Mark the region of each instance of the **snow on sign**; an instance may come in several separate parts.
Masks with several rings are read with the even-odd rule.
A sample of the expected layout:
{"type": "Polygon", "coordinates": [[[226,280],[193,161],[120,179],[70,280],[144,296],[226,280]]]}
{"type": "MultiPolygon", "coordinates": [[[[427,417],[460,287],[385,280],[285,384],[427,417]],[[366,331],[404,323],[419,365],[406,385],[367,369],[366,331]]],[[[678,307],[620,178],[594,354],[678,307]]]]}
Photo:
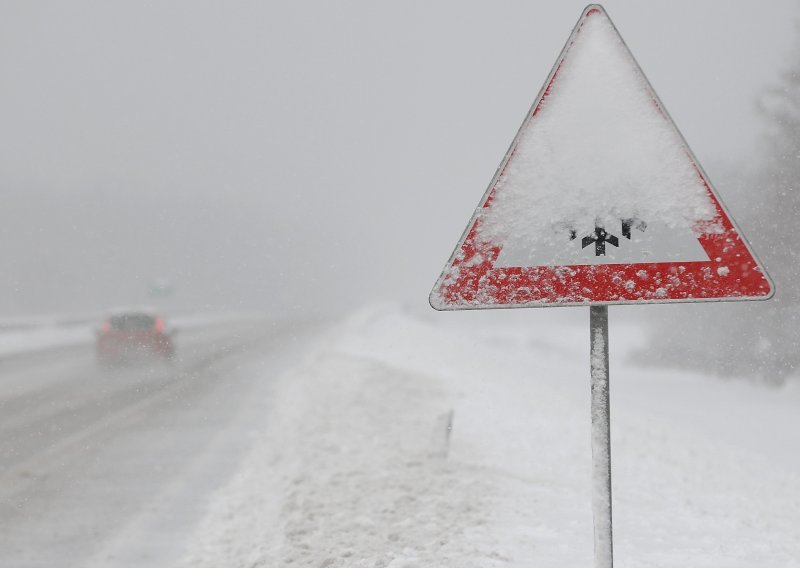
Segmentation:
{"type": "Polygon", "coordinates": [[[480,308],[666,302],[733,299],[767,299],[774,293],[772,284],[728,214],[696,160],[603,8],[592,4],[585,9],[430,296],[431,306],[440,310],[480,308]]]}

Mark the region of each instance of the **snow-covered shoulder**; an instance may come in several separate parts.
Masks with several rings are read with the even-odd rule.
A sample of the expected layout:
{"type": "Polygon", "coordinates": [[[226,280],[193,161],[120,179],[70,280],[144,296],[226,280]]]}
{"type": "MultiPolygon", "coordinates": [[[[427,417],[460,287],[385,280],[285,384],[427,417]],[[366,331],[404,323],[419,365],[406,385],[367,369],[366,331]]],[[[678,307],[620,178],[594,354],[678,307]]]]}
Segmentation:
{"type": "MultiPolygon", "coordinates": [[[[360,313],[341,326],[328,343],[276,383],[274,396],[264,403],[264,428],[235,479],[219,492],[185,559],[188,566],[464,567],[521,566],[588,566],[592,557],[591,485],[586,322],[563,311],[538,312],[528,319],[484,314],[468,323],[463,314],[433,319],[385,307],[360,313]]],[[[629,367],[617,345],[628,345],[642,336],[637,326],[612,327],[612,425],[617,561],[622,566],[690,565],[705,568],[742,565],[793,566],[800,556],[800,461],[777,459],[788,447],[746,443],[743,422],[731,409],[747,414],[749,422],[800,430],[795,401],[781,401],[781,394],[700,377],[629,367]]]]}

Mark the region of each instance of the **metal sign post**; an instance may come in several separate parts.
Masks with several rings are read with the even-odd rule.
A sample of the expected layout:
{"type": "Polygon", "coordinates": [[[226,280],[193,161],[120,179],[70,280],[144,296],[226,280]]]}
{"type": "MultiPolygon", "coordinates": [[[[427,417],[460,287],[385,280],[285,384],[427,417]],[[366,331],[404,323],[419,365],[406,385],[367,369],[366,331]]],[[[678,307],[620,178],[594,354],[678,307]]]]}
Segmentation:
{"type": "Polygon", "coordinates": [[[592,503],[594,522],[594,536],[595,568],[613,568],[612,512],[610,424],[608,333],[608,307],[604,305],[590,306],[590,356],[591,378],[591,425],[592,447],[593,491],[592,503]]]}

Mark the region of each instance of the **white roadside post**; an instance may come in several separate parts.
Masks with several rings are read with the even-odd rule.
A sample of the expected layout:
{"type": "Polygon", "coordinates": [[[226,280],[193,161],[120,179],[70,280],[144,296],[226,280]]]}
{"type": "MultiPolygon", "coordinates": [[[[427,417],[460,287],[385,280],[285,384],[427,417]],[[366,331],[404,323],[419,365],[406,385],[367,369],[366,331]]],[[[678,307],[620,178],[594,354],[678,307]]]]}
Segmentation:
{"type": "Polygon", "coordinates": [[[594,536],[595,568],[613,568],[612,507],[611,466],[610,423],[608,327],[608,307],[604,305],[590,307],[590,358],[591,380],[591,427],[593,486],[592,505],[594,521],[594,536]]]}
{"type": "Polygon", "coordinates": [[[591,433],[595,568],[613,568],[609,378],[608,305],[770,299],[774,287],[658,97],[602,6],[589,4],[583,12],[428,298],[434,310],[590,306],[591,433]]]}

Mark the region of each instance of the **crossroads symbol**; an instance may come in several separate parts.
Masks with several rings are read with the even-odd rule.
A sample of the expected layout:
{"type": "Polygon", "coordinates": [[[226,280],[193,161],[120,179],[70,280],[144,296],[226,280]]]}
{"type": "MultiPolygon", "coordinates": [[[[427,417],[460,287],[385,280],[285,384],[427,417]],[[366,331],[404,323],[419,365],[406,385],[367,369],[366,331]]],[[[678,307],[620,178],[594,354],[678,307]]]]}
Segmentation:
{"type": "MultiPolygon", "coordinates": [[[[581,240],[582,249],[594,243],[596,256],[605,256],[606,252],[606,243],[619,248],[619,241],[618,237],[608,232],[597,222],[592,235],[584,236],[581,240]]],[[[631,241],[631,228],[644,232],[647,226],[646,222],[640,220],[635,218],[630,218],[621,220],[622,236],[631,241]]],[[[578,237],[576,230],[570,229],[570,240],[574,240],[578,237]]]]}

